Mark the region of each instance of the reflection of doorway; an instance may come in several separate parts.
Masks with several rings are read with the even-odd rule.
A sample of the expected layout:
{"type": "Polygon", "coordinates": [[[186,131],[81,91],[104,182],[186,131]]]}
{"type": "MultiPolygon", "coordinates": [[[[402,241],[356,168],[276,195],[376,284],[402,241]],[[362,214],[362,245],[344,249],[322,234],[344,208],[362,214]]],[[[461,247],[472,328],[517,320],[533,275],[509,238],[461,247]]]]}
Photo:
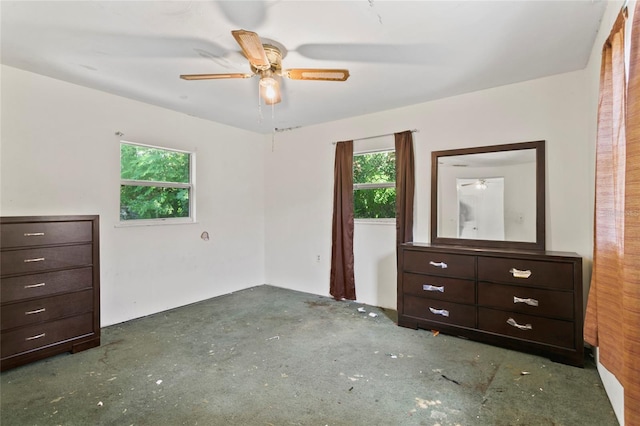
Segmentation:
{"type": "Polygon", "coordinates": [[[458,218],[457,237],[467,239],[498,240],[504,240],[504,178],[456,178],[458,201],[458,218]]]}

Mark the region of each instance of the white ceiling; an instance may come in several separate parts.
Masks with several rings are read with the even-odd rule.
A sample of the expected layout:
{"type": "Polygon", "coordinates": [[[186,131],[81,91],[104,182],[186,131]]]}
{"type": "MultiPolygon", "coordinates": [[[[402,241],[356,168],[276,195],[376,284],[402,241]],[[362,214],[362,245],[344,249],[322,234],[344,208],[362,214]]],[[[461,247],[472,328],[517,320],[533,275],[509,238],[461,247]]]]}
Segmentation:
{"type": "Polygon", "coordinates": [[[607,2],[598,0],[560,1],[398,1],[386,0],[314,1],[53,1],[2,1],[1,6],[1,59],[3,64],[260,133],[320,123],[409,105],[502,85],[585,68],[607,2]],[[258,107],[258,78],[225,80],[181,81],[179,74],[250,72],[249,65],[230,32],[235,29],[255,30],[265,42],[280,43],[286,50],[283,68],[348,68],[352,76],[345,82],[283,80],[281,104],[258,107]]]}

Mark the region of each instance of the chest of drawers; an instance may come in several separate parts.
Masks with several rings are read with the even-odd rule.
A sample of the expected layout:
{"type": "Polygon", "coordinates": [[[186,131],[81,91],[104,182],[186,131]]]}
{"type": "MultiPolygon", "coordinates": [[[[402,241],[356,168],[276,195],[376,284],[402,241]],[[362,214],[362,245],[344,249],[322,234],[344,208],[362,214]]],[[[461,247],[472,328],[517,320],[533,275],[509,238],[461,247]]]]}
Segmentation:
{"type": "Polygon", "coordinates": [[[426,244],[408,243],[400,246],[398,261],[398,324],[405,327],[431,329],[517,350],[539,354],[569,365],[582,366],[584,361],[582,282],[582,259],[574,253],[486,250],[458,247],[433,246],[426,244]]]}
{"type": "Polygon", "coordinates": [[[47,216],[43,217],[0,217],[0,289],[1,293],[0,324],[0,369],[4,370],[64,352],[76,352],[100,345],[99,253],[99,216],[47,216]]]}

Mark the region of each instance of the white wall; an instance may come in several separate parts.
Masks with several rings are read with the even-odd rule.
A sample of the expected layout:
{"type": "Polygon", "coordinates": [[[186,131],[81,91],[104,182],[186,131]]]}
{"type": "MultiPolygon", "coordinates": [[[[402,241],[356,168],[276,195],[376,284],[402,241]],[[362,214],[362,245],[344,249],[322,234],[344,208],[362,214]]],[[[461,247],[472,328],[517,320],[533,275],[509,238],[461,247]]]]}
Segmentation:
{"type": "Polygon", "coordinates": [[[100,214],[101,284],[101,321],[104,326],[264,283],[263,161],[262,136],[12,68],[1,66],[2,99],[1,180],[0,212],[2,216],[100,214]],[[124,132],[124,138],[130,141],[196,152],[197,224],[135,227],[117,227],[119,216],[119,139],[115,131],[124,132]],[[208,231],[211,238],[207,243],[199,238],[203,231],[208,231]]]}
{"type": "MultiPolygon", "coordinates": [[[[590,176],[587,115],[588,111],[584,72],[580,71],[542,79],[477,92],[413,106],[280,133],[275,136],[275,144],[265,144],[265,173],[266,279],[270,284],[312,293],[328,295],[329,288],[334,146],[332,142],[413,129],[420,130],[414,134],[416,162],[416,195],[414,241],[429,241],[430,193],[430,152],[438,150],[546,139],[547,171],[547,250],[574,251],[584,256],[590,256],[592,235],[590,213],[593,207],[592,196],[585,182],[590,176]],[[321,255],[321,262],[316,262],[316,255],[321,255]]],[[[354,238],[356,289],[359,301],[385,307],[396,308],[395,229],[393,225],[357,225],[354,238]]]]}

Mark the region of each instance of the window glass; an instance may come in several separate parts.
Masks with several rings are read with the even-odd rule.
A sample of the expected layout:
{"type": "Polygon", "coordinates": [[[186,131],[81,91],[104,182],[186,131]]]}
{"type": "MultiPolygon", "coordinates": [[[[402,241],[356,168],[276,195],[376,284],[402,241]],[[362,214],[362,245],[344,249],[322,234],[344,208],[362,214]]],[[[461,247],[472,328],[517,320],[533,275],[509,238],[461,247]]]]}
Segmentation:
{"type": "Polygon", "coordinates": [[[162,182],[171,182],[190,183],[190,154],[183,152],[137,145],[121,144],[121,179],[138,180],[162,182]]]}
{"type": "Polygon", "coordinates": [[[354,218],[359,219],[370,219],[395,218],[396,212],[395,165],[395,151],[384,151],[370,153],[358,154],[354,155],[353,165],[354,183],[354,218]]]}
{"type": "Polygon", "coordinates": [[[192,209],[193,201],[193,188],[191,176],[193,154],[186,152],[126,143],[121,143],[120,221],[144,220],[193,219],[192,209]]]}

